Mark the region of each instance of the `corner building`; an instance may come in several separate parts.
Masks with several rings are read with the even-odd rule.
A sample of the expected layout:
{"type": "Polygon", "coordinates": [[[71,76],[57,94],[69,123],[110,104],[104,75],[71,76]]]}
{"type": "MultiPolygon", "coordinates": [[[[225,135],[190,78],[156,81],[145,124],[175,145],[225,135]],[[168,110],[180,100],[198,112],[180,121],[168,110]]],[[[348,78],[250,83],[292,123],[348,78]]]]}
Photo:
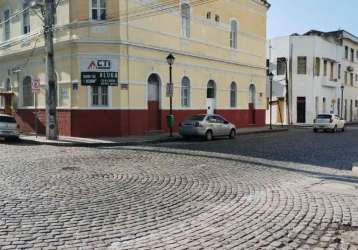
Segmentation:
{"type": "MultiPolygon", "coordinates": [[[[167,131],[166,116],[169,112],[169,99],[166,94],[169,80],[169,67],[165,59],[171,52],[175,57],[173,68],[173,107],[175,118],[175,130],[181,121],[190,115],[200,113],[215,113],[223,115],[239,127],[265,126],[265,94],[266,74],[265,63],[266,13],[270,5],[264,0],[171,1],[139,0],[61,0],[57,9],[55,32],[55,61],[57,78],[58,108],[57,112],[60,135],[88,137],[138,135],[154,131],[167,131]]],[[[28,6],[26,1],[3,1],[0,4],[1,15],[5,21],[1,29],[2,42],[0,46],[0,90],[1,96],[0,109],[4,110],[5,103],[9,103],[8,99],[4,101],[6,95],[11,97],[11,107],[24,132],[33,132],[35,128],[35,119],[37,119],[39,132],[44,134],[45,126],[46,61],[42,31],[42,21],[28,6]],[[32,93],[32,84],[35,80],[40,82],[40,92],[36,95],[32,93]]]]}

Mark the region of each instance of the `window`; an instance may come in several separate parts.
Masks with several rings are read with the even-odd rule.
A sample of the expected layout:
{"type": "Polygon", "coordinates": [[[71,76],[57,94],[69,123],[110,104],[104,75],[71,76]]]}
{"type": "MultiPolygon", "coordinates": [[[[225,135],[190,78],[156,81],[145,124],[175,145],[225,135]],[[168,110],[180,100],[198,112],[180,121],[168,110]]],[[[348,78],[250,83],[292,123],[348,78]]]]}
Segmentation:
{"type": "Polygon", "coordinates": [[[92,105],[95,106],[108,106],[108,87],[106,86],[93,86],[91,87],[92,91],[92,105]]]}
{"type": "Polygon", "coordinates": [[[210,99],[215,98],[216,93],[214,92],[216,92],[215,89],[215,82],[212,80],[210,80],[207,85],[207,98],[210,99]]]}
{"type": "Polygon", "coordinates": [[[358,81],[358,74],[356,74],[355,77],[355,81],[358,81]]]}
{"type": "Polygon", "coordinates": [[[34,100],[32,90],[32,80],[30,76],[28,76],[24,78],[23,83],[22,89],[23,93],[23,106],[28,107],[33,106],[34,102],[33,102],[34,100]]]}
{"type": "Polygon", "coordinates": [[[358,107],[358,100],[355,100],[355,107],[358,107]]]}
{"type": "Polygon", "coordinates": [[[182,27],[182,35],[185,37],[190,37],[190,24],[191,20],[190,13],[190,8],[189,4],[183,4],[181,5],[181,9],[182,27]]]}
{"type": "Polygon", "coordinates": [[[356,52],[356,57],[358,61],[358,49],[356,52]]]}
{"type": "Polygon", "coordinates": [[[230,86],[230,107],[234,108],[235,107],[237,106],[237,86],[235,82],[232,82],[230,86]]]}
{"type": "Polygon", "coordinates": [[[307,64],[307,58],[305,57],[298,57],[297,66],[297,74],[306,74],[307,71],[306,66],[307,68],[306,62],[307,64]]]}
{"type": "Polygon", "coordinates": [[[181,103],[182,107],[190,107],[190,81],[188,77],[183,77],[181,85],[181,103]]]}
{"type": "Polygon", "coordinates": [[[348,82],[348,72],[347,71],[343,72],[345,73],[344,76],[344,84],[346,85],[348,82]]]}
{"type": "Polygon", "coordinates": [[[330,66],[331,64],[330,71],[330,80],[332,81],[334,77],[334,62],[331,62],[330,66]]]}
{"type": "Polygon", "coordinates": [[[320,74],[320,59],[321,58],[317,57],[315,59],[315,76],[319,76],[320,74]]]}
{"type": "Polygon", "coordinates": [[[211,19],[211,15],[212,15],[210,11],[208,13],[207,11],[206,17],[207,19],[211,19]]]}
{"type": "Polygon", "coordinates": [[[230,47],[233,48],[237,48],[237,34],[238,28],[237,21],[233,20],[231,22],[230,40],[230,47]]]}
{"type": "Polygon", "coordinates": [[[351,61],[354,62],[354,50],[355,49],[351,48],[351,61]]]}
{"type": "Polygon", "coordinates": [[[327,98],[323,97],[322,108],[322,113],[326,113],[326,99],[327,98]]]}
{"type": "Polygon", "coordinates": [[[338,79],[342,78],[341,77],[341,64],[338,64],[338,79]]]}
{"type": "Polygon", "coordinates": [[[216,22],[220,22],[220,16],[219,15],[215,15],[215,20],[216,22]]]}
{"type": "Polygon", "coordinates": [[[6,41],[10,39],[10,11],[9,9],[4,11],[4,40],[6,41]]]}
{"type": "Polygon", "coordinates": [[[23,5],[23,15],[22,13],[23,17],[21,18],[23,18],[22,22],[23,28],[23,34],[27,34],[30,33],[30,17],[29,2],[25,2],[23,5]]]}
{"type": "Polygon", "coordinates": [[[286,72],[286,58],[277,58],[277,75],[284,75],[286,72]]]}
{"type": "Polygon", "coordinates": [[[327,60],[324,60],[324,76],[327,76],[327,60]]]}
{"type": "Polygon", "coordinates": [[[348,59],[349,50],[348,46],[345,46],[345,59],[348,59]]]}
{"type": "Polygon", "coordinates": [[[316,96],[315,99],[315,114],[318,115],[319,113],[319,97],[316,96]]]}
{"type": "Polygon", "coordinates": [[[353,86],[354,84],[354,74],[352,73],[350,73],[350,85],[353,86]]]}
{"type": "Polygon", "coordinates": [[[92,16],[92,20],[96,20],[98,21],[102,20],[106,20],[106,0],[91,0],[92,6],[91,14],[92,16]]]}

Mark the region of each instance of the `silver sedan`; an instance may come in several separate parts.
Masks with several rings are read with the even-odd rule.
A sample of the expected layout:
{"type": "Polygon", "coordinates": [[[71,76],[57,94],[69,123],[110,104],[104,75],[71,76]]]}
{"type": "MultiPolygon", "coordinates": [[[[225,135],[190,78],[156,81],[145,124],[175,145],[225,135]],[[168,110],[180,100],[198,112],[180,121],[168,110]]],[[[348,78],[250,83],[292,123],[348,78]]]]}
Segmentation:
{"type": "Polygon", "coordinates": [[[186,137],[197,136],[205,137],[206,140],[211,140],[215,137],[220,136],[229,136],[229,138],[235,138],[236,134],[236,129],[235,125],[229,122],[220,115],[209,115],[203,114],[201,115],[194,115],[190,117],[184,121],[179,124],[179,132],[182,137],[186,137]]]}

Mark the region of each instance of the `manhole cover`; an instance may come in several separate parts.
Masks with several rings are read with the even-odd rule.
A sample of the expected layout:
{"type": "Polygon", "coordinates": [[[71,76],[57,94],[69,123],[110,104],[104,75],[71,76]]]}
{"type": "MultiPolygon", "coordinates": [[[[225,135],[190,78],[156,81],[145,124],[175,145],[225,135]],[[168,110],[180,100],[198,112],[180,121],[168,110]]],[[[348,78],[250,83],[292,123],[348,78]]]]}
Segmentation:
{"type": "Polygon", "coordinates": [[[67,171],[78,171],[81,169],[77,167],[63,167],[62,170],[67,171]]]}

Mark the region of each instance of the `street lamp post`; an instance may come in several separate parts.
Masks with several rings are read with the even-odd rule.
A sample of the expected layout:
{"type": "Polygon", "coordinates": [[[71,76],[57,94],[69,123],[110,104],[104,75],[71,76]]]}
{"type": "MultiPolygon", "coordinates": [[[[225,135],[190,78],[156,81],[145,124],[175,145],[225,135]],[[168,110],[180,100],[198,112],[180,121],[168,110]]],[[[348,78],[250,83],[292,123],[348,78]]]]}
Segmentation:
{"type": "Polygon", "coordinates": [[[344,85],[341,85],[341,118],[343,118],[343,108],[344,100],[343,102],[344,92],[344,85]]]}
{"type": "Polygon", "coordinates": [[[173,95],[173,91],[174,91],[172,79],[172,65],[174,64],[175,58],[171,53],[167,56],[167,62],[169,65],[169,87],[170,109],[168,118],[168,124],[170,131],[170,137],[173,137],[173,127],[174,123],[173,110],[173,99],[172,101],[173,95]]]}
{"type": "Polygon", "coordinates": [[[272,72],[270,72],[268,76],[269,76],[270,84],[270,104],[269,102],[270,106],[270,130],[272,130],[272,86],[273,76],[274,76],[272,72]]]}

